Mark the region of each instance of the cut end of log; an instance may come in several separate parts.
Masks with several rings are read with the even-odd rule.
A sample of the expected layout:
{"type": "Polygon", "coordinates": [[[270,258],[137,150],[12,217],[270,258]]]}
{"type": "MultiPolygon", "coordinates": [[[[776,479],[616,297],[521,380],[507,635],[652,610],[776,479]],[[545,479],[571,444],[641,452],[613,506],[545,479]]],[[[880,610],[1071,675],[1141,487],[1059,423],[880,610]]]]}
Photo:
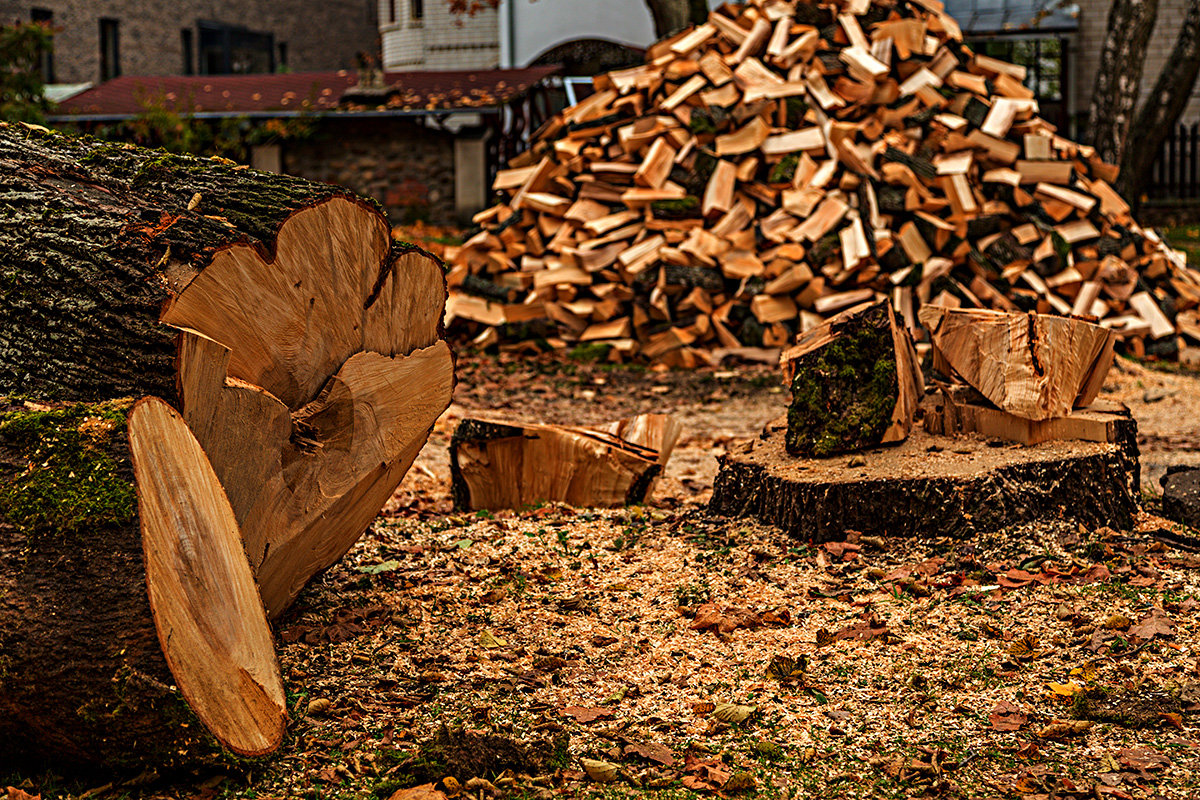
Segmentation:
{"type": "Polygon", "coordinates": [[[648,497],[680,434],[680,424],[665,414],[643,414],[598,428],[513,423],[487,419],[464,419],[457,428],[451,443],[451,465],[455,506],[464,510],[522,508],[545,502],[562,502],[581,507],[612,507],[640,503],[648,497]]]}
{"type": "Polygon", "coordinates": [[[129,445],[137,482],[148,594],[163,654],[180,690],[199,719],[225,747],[240,755],[255,756],[275,751],[283,740],[287,713],[281,678],[262,602],[246,559],[233,510],[207,457],[181,416],[160,399],[147,397],[135,406],[129,417],[129,445]]]}

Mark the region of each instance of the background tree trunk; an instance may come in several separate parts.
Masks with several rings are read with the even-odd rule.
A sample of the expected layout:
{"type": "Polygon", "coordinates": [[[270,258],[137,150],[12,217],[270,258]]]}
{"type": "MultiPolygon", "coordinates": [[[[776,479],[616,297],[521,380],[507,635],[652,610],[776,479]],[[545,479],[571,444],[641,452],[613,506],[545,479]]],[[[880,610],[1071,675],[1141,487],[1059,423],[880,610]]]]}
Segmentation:
{"type": "Polygon", "coordinates": [[[1108,26],[1088,112],[1089,139],[1104,160],[1113,164],[1120,164],[1125,140],[1130,128],[1137,103],[1147,45],[1157,17],[1158,0],[1113,0],[1109,15],[1108,26]]]}
{"type": "Polygon", "coordinates": [[[706,6],[702,0],[644,0],[653,18],[656,38],[663,38],[671,35],[694,23],[700,23],[707,19],[708,11],[706,6]]]}
{"type": "Polygon", "coordinates": [[[1176,126],[1188,102],[1200,71],[1200,0],[1190,0],[1184,22],[1180,30],[1173,50],[1129,130],[1121,163],[1121,172],[1117,186],[1118,190],[1134,204],[1138,203],[1148,182],[1151,169],[1163,143],[1176,126]]]}

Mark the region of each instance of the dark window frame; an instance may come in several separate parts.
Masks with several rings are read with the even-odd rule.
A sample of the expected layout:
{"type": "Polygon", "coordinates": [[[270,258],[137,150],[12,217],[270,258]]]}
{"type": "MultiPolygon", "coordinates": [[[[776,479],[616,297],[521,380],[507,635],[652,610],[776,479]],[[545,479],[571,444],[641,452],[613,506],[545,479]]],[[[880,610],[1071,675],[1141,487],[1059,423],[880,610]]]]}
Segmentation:
{"type": "Polygon", "coordinates": [[[423,21],[424,17],[424,4],[423,0],[409,0],[410,4],[410,15],[412,20],[417,21],[423,21]]]}
{"type": "MultiPolygon", "coordinates": [[[[53,43],[42,55],[41,64],[42,80],[44,84],[52,84],[56,83],[53,43]]],[[[46,25],[53,33],[53,19],[54,15],[52,10],[34,6],[31,10],[31,22],[46,25]]]]}
{"type": "Polygon", "coordinates": [[[100,78],[101,82],[113,79],[121,75],[120,55],[120,28],[118,18],[102,17],[99,20],[100,50],[100,78]]]}
{"type": "Polygon", "coordinates": [[[196,71],[195,40],[195,31],[191,28],[184,28],[180,30],[181,38],[181,42],[183,69],[183,75],[194,75],[196,71]]]}

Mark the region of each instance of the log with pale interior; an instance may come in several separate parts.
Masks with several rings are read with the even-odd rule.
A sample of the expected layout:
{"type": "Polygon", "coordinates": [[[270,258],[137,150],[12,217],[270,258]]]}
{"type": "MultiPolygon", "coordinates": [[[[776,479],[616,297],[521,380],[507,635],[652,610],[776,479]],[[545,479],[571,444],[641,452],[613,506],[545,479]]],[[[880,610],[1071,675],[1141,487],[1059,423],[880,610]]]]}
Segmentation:
{"type": "Polygon", "coordinates": [[[948,368],[1002,410],[1030,420],[1044,420],[1067,416],[1073,409],[1089,406],[1098,394],[1113,359],[1115,332],[1078,318],[972,309],[953,309],[932,305],[923,307],[919,315],[930,335],[937,367],[948,368]]]}
{"type": "MultiPolygon", "coordinates": [[[[281,614],[310,577],[335,562],[364,531],[403,477],[452,393],[453,364],[439,331],[446,290],[438,262],[420,250],[391,241],[389,226],[378,208],[335,187],[246,169],[223,160],[182,157],[0,123],[0,241],[6,254],[0,267],[0,394],[51,404],[156,397],[178,410],[178,421],[194,439],[228,506],[268,617],[281,614]]],[[[0,729],[26,749],[54,754],[60,735],[37,724],[38,705],[0,673],[0,729]]],[[[0,504],[0,540],[55,539],[65,532],[16,501],[0,504]]],[[[129,484],[130,500],[145,532],[152,473],[139,472],[129,484]]],[[[21,633],[0,640],[0,663],[12,663],[28,656],[21,633]]],[[[169,503],[156,508],[168,517],[158,534],[180,533],[185,521],[169,503]]],[[[137,586],[143,585],[140,556],[113,553],[137,586]]],[[[16,559],[9,541],[3,571],[19,577],[36,567],[16,559]]],[[[41,474],[47,492],[68,493],[67,472],[41,474]]],[[[161,428],[154,452],[185,448],[184,439],[161,428]]],[[[28,613],[55,613],[53,603],[25,606],[19,591],[4,600],[28,613]]],[[[204,688],[186,699],[208,725],[197,698],[220,687],[201,681],[204,688]]],[[[228,711],[227,700],[210,698],[214,719],[228,711]]],[[[87,690],[83,681],[65,688],[63,698],[87,690]]],[[[99,649],[109,646],[88,637],[86,624],[77,635],[99,649]]],[[[83,694],[75,706],[81,719],[90,713],[83,694]]],[[[119,752],[122,738],[115,733],[107,752],[119,752]]],[[[164,687],[174,682],[160,672],[154,680],[164,687]]],[[[121,671],[122,657],[113,656],[113,675],[121,671]]],[[[132,654],[127,669],[142,674],[132,654]]]]}
{"type": "Polygon", "coordinates": [[[521,508],[555,500],[583,507],[610,507],[643,502],[650,495],[680,434],[679,422],[664,414],[643,414],[598,427],[586,427],[519,423],[494,419],[466,419],[459,423],[451,442],[452,485],[456,507],[463,510],[521,508]]]}

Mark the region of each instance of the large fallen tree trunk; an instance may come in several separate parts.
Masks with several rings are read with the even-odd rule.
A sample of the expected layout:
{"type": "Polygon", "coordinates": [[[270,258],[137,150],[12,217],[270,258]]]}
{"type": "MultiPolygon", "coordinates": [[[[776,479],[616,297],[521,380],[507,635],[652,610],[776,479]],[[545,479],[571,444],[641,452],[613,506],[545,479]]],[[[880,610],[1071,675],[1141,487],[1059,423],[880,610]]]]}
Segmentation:
{"type": "MultiPolygon", "coordinates": [[[[363,532],[401,480],[453,392],[453,360],[439,332],[446,291],[438,262],[419,250],[392,242],[386,221],[376,208],[338,188],[249,170],[226,161],[184,157],[0,125],[0,394],[54,403],[158,397],[178,410],[180,427],[195,439],[229,506],[268,617],[279,615],[311,577],[337,560],[363,532]]],[[[19,545],[32,535],[50,541],[62,533],[54,519],[24,516],[20,502],[0,508],[0,571],[14,577],[0,628],[18,632],[1,641],[0,665],[30,662],[23,633],[32,615],[58,615],[63,635],[91,648],[120,650],[81,620],[73,633],[67,594],[89,595],[145,584],[153,562],[142,563],[128,536],[103,544],[125,571],[62,573],[56,594],[37,599],[37,582],[21,578],[49,568],[19,545]]],[[[0,753],[8,740],[37,752],[70,752],[59,729],[39,722],[44,698],[0,668],[0,753]]],[[[64,688],[59,704],[85,720],[95,687],[82,678],[64,688]]],[[[129,489],[146,537],[147,487],[140,472],[129,489]]],[[[160,528],[179,531],[191,524],[173,503],[164,504],[160,528]]],[[[144,617],[126,605],[112,611],[111,626],[127,615],[130,630],[144,630],[144,617]]],[[[112,656],[129,671],[168,685],[134,657],[112,656]]],[[[118,727],[98,761],[131,742],[118,727]]],[[[219,681],[201,681],[210,697],[229,688],[219,681]]],[[[91,680],[111,680],[114,671],[98,664],[91,680]]],[[[74,481],[69,470],[45,477],[49,483],[74,481]]],[[[212,727],[185,688],[188,704],[212,727]]],[[[50,660],[43,675],[65,667],[50,660]]],[[[231,747],[247,754],[271,748],[231,747]]],[[[48,487],[69,495],[69,485],[48,487]]]]}
{"type": "Polygon", "coordinates": [[[242,755],[261,755],[279,746],[287,711],[269,628],[243,550],[232,510],[202,450],[177,413],[157,398],[147,398],[130,413],[131,401],[12,408],[0,416],[0,578],[0,764],[25,766],[51,756],[58,765],[97,764],[118,768],[148,762],[165,764],[215,753],[217,742],[242,755]]]}

